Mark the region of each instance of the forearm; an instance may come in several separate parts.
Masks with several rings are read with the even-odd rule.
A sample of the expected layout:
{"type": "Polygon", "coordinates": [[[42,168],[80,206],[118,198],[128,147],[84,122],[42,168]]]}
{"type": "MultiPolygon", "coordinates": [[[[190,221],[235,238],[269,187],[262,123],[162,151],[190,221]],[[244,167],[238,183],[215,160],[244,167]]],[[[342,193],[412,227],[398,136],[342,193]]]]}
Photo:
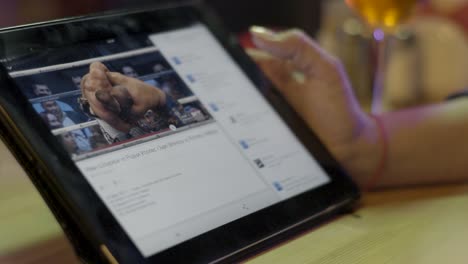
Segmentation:
{"type": "MultiPolygon", "coordinates": [[[[452,102],[384,114],[380,118],[385,129],[388,146],[384,169],[375,187],[380,188],[420,184],[428,184],[444,182],[456,182],[468,180],[468,99],[462,99],[452,102]]],[[[371,121],[360,138],[351,144],[347,157],[343,159],[343,164],[362,187],[369,182],[376,172],[383,154],[382,139],[379,133],[378,126],[371,121]]]]}

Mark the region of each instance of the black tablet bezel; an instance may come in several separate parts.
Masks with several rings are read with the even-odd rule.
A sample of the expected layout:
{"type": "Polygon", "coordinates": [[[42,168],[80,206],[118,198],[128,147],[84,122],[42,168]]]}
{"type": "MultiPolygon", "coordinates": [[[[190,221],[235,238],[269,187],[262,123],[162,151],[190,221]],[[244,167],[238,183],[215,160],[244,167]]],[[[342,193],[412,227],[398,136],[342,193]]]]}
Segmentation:
{"type": "MultiPolygon", "coordinates": [[[[216,17],[205,7],[198,5],[125,12],[76,18],[8,29],[0,31],[0,58],[5,57],[7,51],[13,41],[26,42],[43,34],[44,30],[55,30],[60,33],[72,25],[86,27],[95,24],[118,24],[123,25],[122,21],[133,19],[141,24],[145,33],[154,33],[184,27],[199,21],[208,27],[235,61],[256,85],[258,89],[317,160],[331,178],[330,183],[287,200],[220,227],[161,252],[146,259],[147,263],[210,262],[225,258],[251,246],[260,244],[265,238],[274,239],[274,236],[286,231],[300,223],[316,220],[318,216],[331,214],[351,203],[359,197],[359,191],[349,178],[314,134],[276,91],[238,44],[236,39],[225,32],[216,17]]],[[[146,261],[79,171],[76,166],[39,118],[27,118],[36,115],[28,101],[16,86],[3,67],[1,67],[0,80],[0,104],[11,120],[2,119],[10,123],[10,135],[14,129],[19,129],[21,135],[12,135],[17,145],[21,143],[25,157],[22,163],[31,173],[31,177],[39,178],[43,183],[48,182],[53,197],[77,223],[91,245],[98,251],[103,243],[120,263],[142,263],[146,261]]],[[[40,45],[57,46],[82,43],[83,39],[64,39],[59,44],[46,40],[40,45]]],[[[87,42],[92,38],[107,38],[104,34],[85,37],[87,42]]]]}

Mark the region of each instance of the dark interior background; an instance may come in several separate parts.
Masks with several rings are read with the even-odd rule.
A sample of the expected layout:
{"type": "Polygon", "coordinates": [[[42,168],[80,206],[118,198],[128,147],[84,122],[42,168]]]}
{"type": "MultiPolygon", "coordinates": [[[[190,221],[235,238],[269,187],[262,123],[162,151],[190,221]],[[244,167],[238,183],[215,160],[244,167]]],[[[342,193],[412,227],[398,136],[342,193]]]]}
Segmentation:
{"type": "MultiPolygon", "coordinates": [[[[320,18],[320,5],[321,1],[316,0],[204,0],[209,3],[217,12],[231,31],[238,32],[245,31],[249,26],[254,24],[278,27],[298,27],[302,28],[313,35],[317,30],[320,18]]],[[[0,5],[0,27],[6,27],[72,16],[82,15],[92,13],[109,10],[136,7],[161,3],[182,2],[178,0],[82,0],[78,1],[62,0],[1,0],[0,5]]]]}

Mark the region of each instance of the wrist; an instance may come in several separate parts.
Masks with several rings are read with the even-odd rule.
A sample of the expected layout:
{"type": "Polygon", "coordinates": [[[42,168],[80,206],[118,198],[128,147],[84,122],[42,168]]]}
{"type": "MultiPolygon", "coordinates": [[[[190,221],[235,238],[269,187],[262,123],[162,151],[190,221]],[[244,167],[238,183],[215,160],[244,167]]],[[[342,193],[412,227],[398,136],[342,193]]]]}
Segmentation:
{"type": "Polygon", "coordinates": [[[382,144],[383,139],[377,120],[371,116],[365,115],[362,120],[360,127],[354,138],[347,144],[342,147],[341,152],[337,157],[345,169],[353,178],[358,185],[362,188],[367,188],[370,182],[376,173],[380,173],[384,156],[384,144],[382,144]]]}

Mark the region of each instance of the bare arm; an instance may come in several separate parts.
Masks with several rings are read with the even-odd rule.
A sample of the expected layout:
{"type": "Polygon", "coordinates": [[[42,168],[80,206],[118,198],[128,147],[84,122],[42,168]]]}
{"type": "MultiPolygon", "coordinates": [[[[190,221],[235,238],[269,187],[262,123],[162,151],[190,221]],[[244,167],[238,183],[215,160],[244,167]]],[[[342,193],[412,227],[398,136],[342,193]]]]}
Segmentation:
{"type": "MultiPolygon", "coordinates": [[[[383,147],[378,125],[358,105],[347,77],[340,63],[324,51],[306,35],[296,30],[279,33],[274,33],[262,28],[253,28],[254,40],[259,49],[249,52],[296,110],[316,132],[330,150],[361,186],[365,185],[376,171],[383,156],[383,147]]],[[[461,181],[468,181],[468,100],[461,100],[385,114],[379,117],[386,132],[389,147],[383,173],[376,187],[391,187],[405,185],[461,181]]]]}
{"type": "MultiPolygon", "coordinates": [[[[459,100],[429,106],[388,113],[381,116],[388,138],[389,149],[384,172],[378,182],[377,187],[388,187],[419,184],[429,184],[445,182],[459,182],[468,180],[468,99],[457,99],[459,100]]],[[[359,176],[369,175],[374,167],[365,161],[367,155],[379,155],[381,146],[373,144],[363,137],[355,142],[351,147],[350,155],[344,161],[345,166],[359,179],[361,184],[368,180],[364,177],[359,176]]],[[[370,138],[376,137],[375,127],[370,127],[369,131],[365,133],[370,138]]]]}

